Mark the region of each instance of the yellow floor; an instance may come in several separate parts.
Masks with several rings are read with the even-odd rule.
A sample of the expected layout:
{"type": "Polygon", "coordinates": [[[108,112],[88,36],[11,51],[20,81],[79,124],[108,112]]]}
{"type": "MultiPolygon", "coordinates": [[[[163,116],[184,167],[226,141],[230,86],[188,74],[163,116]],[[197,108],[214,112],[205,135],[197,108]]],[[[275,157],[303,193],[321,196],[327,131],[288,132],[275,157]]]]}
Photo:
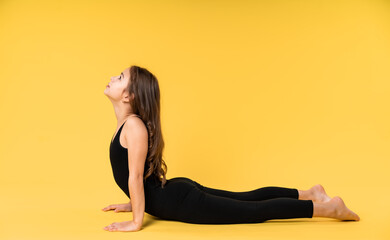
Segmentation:
{"type": "MultiPolygon", "coordinates": [[[[389,193],[378,188],[362,188],[360,197],[346,195],[343,199],[347,205],[361,217],[360,222],[348,221],[342,221],[326,218],[318,218],[308,219],[304,218],[275,220],[270,220],[264,223],[219,225],[204,225],[162,220],[145,213],[144,224],[142,230],[135,232],[109,232],[101,229],[112,222],[132,220],[132,213],[124,213],[104,212],[100,209],[107,205],[109,199],[113,200],[112,196],[101,195],[98,189],[87,188],[83,185],[78,188],[70,185],[68,189],[62,187],[58,187],[54,184],[31,185],[27,184],[21,185],[3,184],[0,198],[2,207],[0,236],[1,240],[20,239],[57,239],[113,239],[157,239],[201,239],[300,239],[327,239],[390,239],[389,222],[389,193]]],[[[113,189],[114,192],[120,189],[113,189]]]]}

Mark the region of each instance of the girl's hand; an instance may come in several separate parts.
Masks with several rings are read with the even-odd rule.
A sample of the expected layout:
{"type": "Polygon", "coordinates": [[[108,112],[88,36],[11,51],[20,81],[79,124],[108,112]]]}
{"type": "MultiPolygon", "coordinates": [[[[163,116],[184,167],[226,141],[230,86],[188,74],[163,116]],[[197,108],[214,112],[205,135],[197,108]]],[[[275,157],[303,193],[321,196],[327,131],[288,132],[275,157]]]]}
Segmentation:
{"type": "Polygon", "coordinates": [[[114,210],[114,212],[130,212],[132,211],[132,207],[130,201],[129,203],[119,204],[112,204],[102,209],[102,211],[105,211],[114,210]]]}
{"type": "Polygon", "coordinates": [[[114,222],[111,224],[103,228],[104,230],[113,231],[139,231],[142,227],[139,225],[135,224],[135,222],[133,221],[126,221],[122,222],[114,222]]]}

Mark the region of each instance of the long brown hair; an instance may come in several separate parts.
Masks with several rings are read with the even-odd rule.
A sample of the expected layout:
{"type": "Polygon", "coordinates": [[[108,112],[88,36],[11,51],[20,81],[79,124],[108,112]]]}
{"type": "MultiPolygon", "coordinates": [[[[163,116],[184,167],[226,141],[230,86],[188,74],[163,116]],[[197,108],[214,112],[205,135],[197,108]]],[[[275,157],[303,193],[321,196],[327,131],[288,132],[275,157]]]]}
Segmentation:
{"type": "Polygon", "coordinates": [[[145,68],[134,65],[130,66],[130,79],[127,90],[130,95],[134,94],[134,100],[130,102],[134,114],[139,115],[146,126],[148,131],[148,151],[145,164],[149,164],[149,168],[144,176],[144,180],[152,174],[156,175],[161,182],[162,189],[166,182],[167,165],[163,159],[163,150],[165,145],[162,134],[160,115],[160,92],[157,78],[145,68]]]}

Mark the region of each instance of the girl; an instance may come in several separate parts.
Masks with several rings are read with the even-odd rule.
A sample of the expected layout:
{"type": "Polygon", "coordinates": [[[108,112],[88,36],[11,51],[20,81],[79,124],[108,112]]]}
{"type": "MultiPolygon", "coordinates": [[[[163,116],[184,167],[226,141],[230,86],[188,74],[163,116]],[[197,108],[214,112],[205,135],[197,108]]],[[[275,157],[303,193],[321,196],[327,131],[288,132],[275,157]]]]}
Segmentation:
{"type": "Polygon", "coordinates": [[[110,160],[115,181],[122,190],[130,199],[129,203],[109,205],[101,210],[106,211],[113,210],[117,212],[133,212],[133,221],[115,222],[105,227],[104,230],[113,231],[139,231],[142,227],[144,212],[159,218],[197,224],[217,224],[258,223],[273,219],[325,217],[343,220],[360,220],[359,216],[347,208],[342,199],[338,196],[330,198],[319,183],[308,190],[302,190],[272,186],[260,188],[244,192],[236,192],[206,187],[191,179],[184,177],[166,178],[167,167],[162,157],[164,142],[161,129],[160,116],[160,92],[157,78],[145,68],[134,65],[124,70],[119,76],[112,77],[104,92],[113,104],[117,121],[117,129],[110,143],[110,160]]]}

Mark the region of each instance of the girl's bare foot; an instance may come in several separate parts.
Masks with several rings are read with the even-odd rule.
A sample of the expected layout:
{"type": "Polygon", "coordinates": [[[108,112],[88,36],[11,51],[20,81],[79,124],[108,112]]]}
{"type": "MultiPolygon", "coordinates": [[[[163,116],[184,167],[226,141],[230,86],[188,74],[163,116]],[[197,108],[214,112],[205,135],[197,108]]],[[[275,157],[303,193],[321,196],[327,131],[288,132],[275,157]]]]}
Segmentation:
{"type": "Polygon", "coordinates": [[[326,217],[338,219],[343,220],[352,220],[359,221],[360,217],[355,213],[346,207],[346,206],[343,200],[338,196],[337,196],[335,197],[334,197],[329,201],[322,203],[313,203],[314,207],[313,213],[313,217],[326,217]]]}
{"type": "Polygon", "coordinates": [[[313,202],[317,202],[322,203],[330,201],[332,199],[326,194],[325,190],[321,184],[317,184],[308,190],[304,191],[302,190],[298,190],[299,192],[299,198],[297,199],[306,200],[312,200],[313,202]]]}
{"type": "Polygon", "coordinates": [[[313,198],[318,202],[327,202],[331,200],[331,198],[326,194],[325,190],[321,184],[318,184],[309,189],[312,193],[313,198]]]}

